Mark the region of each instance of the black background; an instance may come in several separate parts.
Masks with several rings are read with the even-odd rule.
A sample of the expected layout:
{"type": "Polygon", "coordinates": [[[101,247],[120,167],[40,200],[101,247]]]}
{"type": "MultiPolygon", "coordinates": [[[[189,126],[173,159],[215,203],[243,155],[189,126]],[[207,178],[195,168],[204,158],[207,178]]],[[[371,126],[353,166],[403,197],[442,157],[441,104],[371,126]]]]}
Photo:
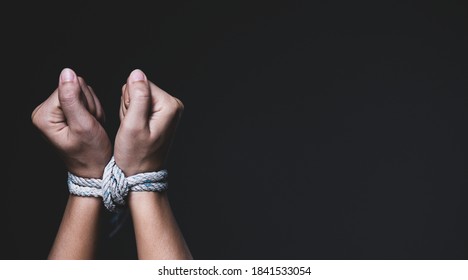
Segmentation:
{"type": "MultiPolygon", "coordinates": [[[[186,108],[169,159],[171,204],[187,242],[196,259],[466,259],[468,255],[468,133],[467,87],[468,13],[465,1],[132,1],[98,6],[92,1],[50,3],[38,1],[34,3],[18,2],[4,8],[2,13],[14,15],[12,20],[2,16],[3,56],[2,106],[6,114],[2,133],[7,154],[5,170],[9,179],[2,193],[2,259],[45,259],[59,225],[67,197],[66,169],[54,151],[30,123],[30,113],[56,89],[58,76],[62,68],[71,67],[94,88],[107,114],[106,128],[112,140],[117,130],[120,89],[130,71],[140,67],[154,83],[184,102],[186,108]]],[[[131,223],[127,223],[120,233],[112,239],[102,238],[98,257],[104,259],[135,259],[136,255],[131,223]]]]}

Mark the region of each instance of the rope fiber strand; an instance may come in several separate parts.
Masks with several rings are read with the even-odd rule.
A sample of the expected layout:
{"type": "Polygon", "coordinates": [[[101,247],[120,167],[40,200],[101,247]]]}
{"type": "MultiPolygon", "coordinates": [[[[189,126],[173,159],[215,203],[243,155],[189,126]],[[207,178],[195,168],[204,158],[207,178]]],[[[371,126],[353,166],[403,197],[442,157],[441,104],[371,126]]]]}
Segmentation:
{"type": "Polygon", "coordinates": [[[111,212],[115,213],[126,206],[126,199],[129,191],[141,192],[145,191],[160,192],[167,190],[168,186],[168,173],[166,169],[153,172],[145,172],[126,177],[121,169],[116,164],[113,156],[105,168],[102,179],[88,178],[80,177],[68,172],[68,187],[71,194],[79,196],[94,197],[102,197],[105,207],[111,212]]]}

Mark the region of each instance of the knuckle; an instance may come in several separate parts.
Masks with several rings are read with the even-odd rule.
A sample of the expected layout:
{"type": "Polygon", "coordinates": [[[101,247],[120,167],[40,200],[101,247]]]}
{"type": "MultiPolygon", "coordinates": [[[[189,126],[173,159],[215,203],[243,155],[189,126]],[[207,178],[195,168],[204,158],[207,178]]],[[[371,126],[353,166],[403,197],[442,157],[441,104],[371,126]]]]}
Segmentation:
{"type": "Polygon", "coordinates": [[[38,114],[38,109],[39,111],[38,107],[32,112],[31,117],[31,121],[33,124],[34,125],[37,127],[38,126],[38,122],[39,122],[37,114],[38,114]]]}
{"type": "Polygon", "coordinates": [[[76,91],[70,90],[64,90],[60,95],[60,103],[63,105],[68,106],[72,105],[77,101],[79,96],[78,96],[76,91]]]}
{"type": "Polygon", "coordinates": [[[33,125],[38,128],[44,127],[43,126],[43,121],[39,118],[37,114],[35,114],[31,116],[31,120],[33,125]]]}
{"type": "Polygon", "coordinates": [[[179,112],[183,112],[185,108],[185,106],[181,100],[177,98],[173,98],[176,100],[177,104],[177,111],[179,112]]]}
{"type": "Polygon", "coordinates": [[[183,104],[179,99],[175,98],[171,98],[167,103],[167,105],[165,106],[167,109],[167,113],[172,116],[176,116],[181,114],[182,113],[184,109],[184,105],[183,104]]]}
{"type": "Polygon", "coordinates": [[[46,121],[43,117],[41,112],[41,108],[42,104],[41,104],[32,112],[31,117],[31,121],[34,126],[38,128],[41,128],[45,126],[46,122],[46,121]]]}
{"type": "Polygon", "coordinates": [[[130,98],[138,99],[142,99],[144,98],[146,99],[150,97],[150,94],[148,90],[143,87],[138,86],[138,87],[133,88],[130,92],[130,98]]]}

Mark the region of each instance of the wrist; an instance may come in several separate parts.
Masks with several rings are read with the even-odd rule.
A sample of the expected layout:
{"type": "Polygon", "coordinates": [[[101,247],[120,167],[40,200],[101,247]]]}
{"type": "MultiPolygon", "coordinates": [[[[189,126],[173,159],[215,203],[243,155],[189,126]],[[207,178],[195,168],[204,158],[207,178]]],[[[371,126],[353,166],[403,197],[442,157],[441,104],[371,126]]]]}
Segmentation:
{"type": "Polygon", "coordinates": [[[158,171],[162,169],[163,169],[163,164],[159,161],[149,160],[145,160],[133,161],[135,163],[131,164],[125,164],[125,162],[133,162],[129,161],[121,160],[119,156],[115,156],[115,160],[117,165],[124,173],[126,177],[127,177],[138,174],[138,173],[151,172],[158,171]]]}
{"type": "Polygon", "coordinates": [[[167,192],[165,191],[163,192],[129,192],[128,199],[128,203],[130,208],[145,208],[149,205],[152,205],[157,204],[157,205],[165,203],[168,199],[167,192]]]}
{"type": "Polygon", "coordinates": [[[73,161],[68,161],[67,166],[68,171],[77,176],[81,177],[90,178],[94,178],[98,179],[102,178],[105,168],[109,162],[112,155],[109,151],[108,155],[104,156],[99,159],[90,160],[82,159],[78,160],[74,159],[73,161]]]}
{"type": "Polygon", "coordinates": [[[100,198],[94,197],[88,197],[78,196],[70,194],[68,199],[68,203],[71,210],[81,216],[86,216],[90,213],[97,211],[102,208],[102,201],[100,198]]]}
{"type": "Polygon", "coordinates": [[[78,168],[68,168],[68,171],[74,175],[81,177],[88,178],[98,179],[102,178],[104,171],[105,166],[99,166],[101,165],[97,166],[89,166],[78,168]]]}

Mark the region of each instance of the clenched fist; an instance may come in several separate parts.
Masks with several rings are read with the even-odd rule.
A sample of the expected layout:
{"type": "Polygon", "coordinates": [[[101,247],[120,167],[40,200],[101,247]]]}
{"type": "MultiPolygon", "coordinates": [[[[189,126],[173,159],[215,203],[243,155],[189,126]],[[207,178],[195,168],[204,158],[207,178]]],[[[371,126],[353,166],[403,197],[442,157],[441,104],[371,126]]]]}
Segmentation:
{"type": "Polygon", "coordinates": [[[36,107],[31,116],[33,124],[37,127],[49,142],[56,148],[63,159],[69,171],[78,176],[93,178],[101,178],[104,169],[112,155],[112,146],[110,140],[101,124],[104,120],[104,113],[101,105],[93,90],[82,78],[77,76],[71,69],[65,68],[60,75],[58,87],[43,103],[36,107]]]}
{"type": "Polygon", "coordinates": [[[160,170],[163,166],[167,155],[177,126],[178,121],[183,111],[183,105],[181,101],[167,93],[148,80],[146,76],[142,71],[137,69],[131,73],[122,89],[120,112],[121,123],[115,139],[114,154],[116,163],[124,172],[127,177],[138,173],[160,170]]]}

